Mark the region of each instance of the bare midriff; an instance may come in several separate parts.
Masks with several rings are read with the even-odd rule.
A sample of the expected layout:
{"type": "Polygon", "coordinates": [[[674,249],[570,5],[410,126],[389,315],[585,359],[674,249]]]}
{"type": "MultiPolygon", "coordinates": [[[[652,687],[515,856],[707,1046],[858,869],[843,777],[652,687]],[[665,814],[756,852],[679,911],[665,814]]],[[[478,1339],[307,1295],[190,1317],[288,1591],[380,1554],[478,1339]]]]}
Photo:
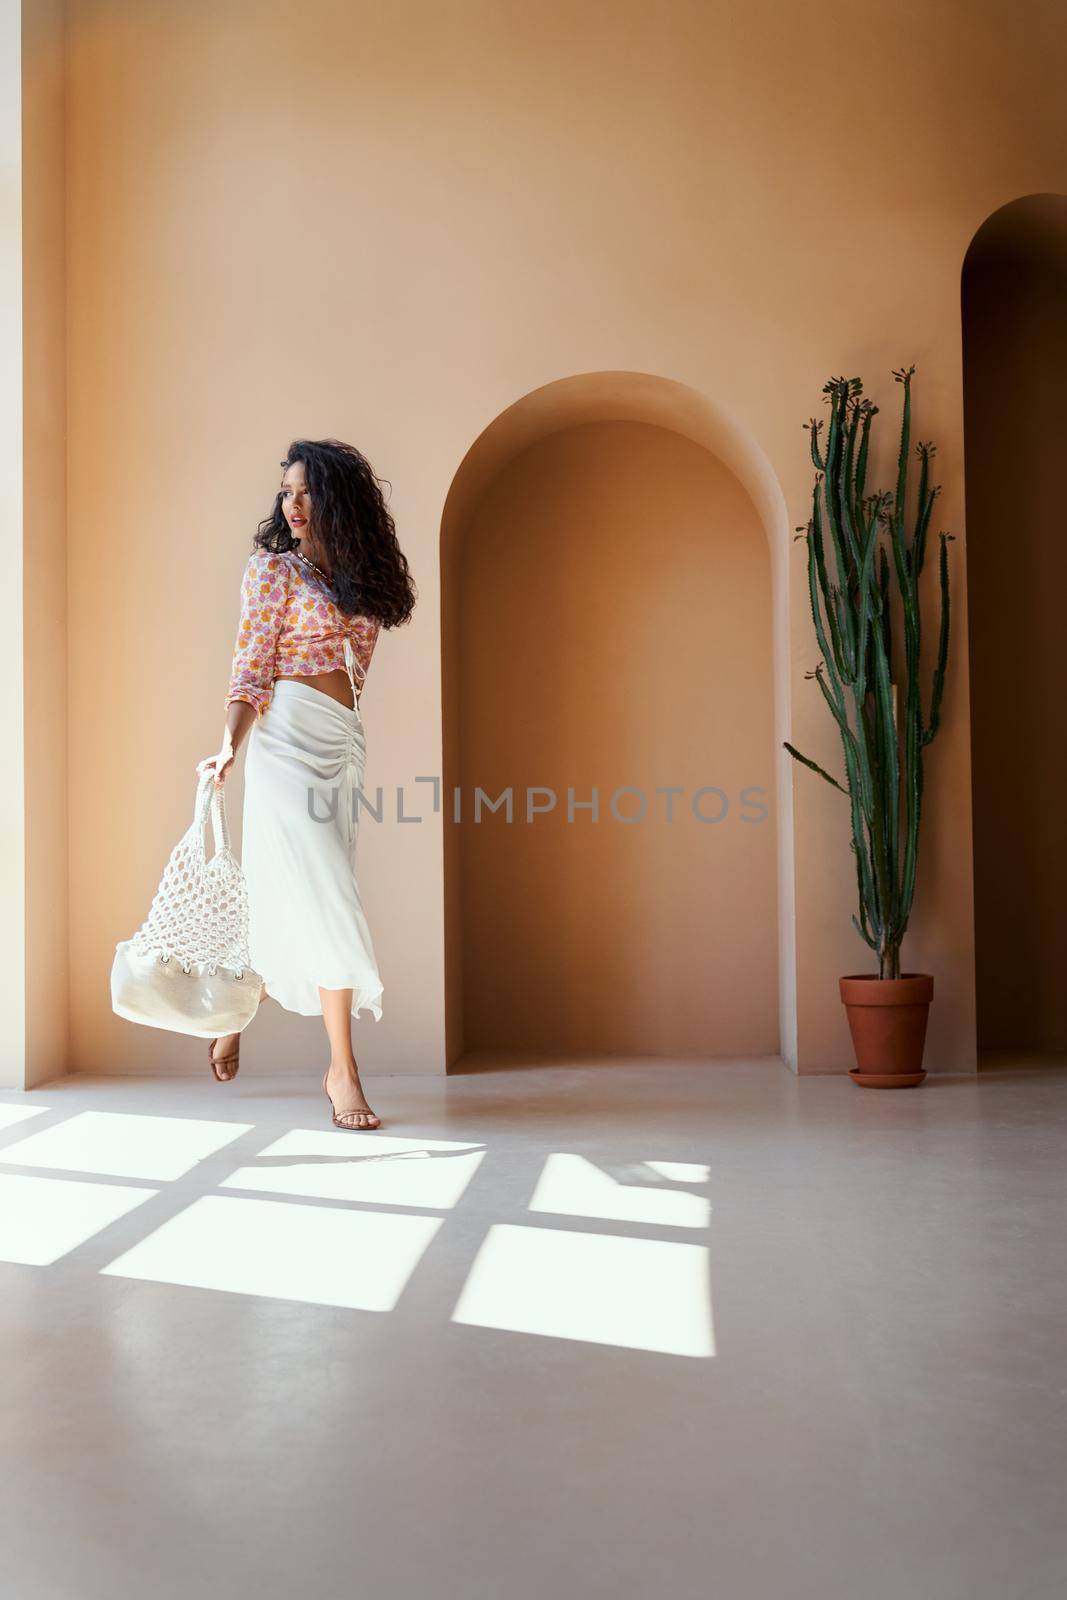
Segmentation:
{"type": "Polygon", "coordinates": [[[342,668],[325,673],[313,675],[277,675],[275,681],[292,681],[309,685],[327,694],[349,709],[353,709],[352,686],[347,671],[342,668]]]}

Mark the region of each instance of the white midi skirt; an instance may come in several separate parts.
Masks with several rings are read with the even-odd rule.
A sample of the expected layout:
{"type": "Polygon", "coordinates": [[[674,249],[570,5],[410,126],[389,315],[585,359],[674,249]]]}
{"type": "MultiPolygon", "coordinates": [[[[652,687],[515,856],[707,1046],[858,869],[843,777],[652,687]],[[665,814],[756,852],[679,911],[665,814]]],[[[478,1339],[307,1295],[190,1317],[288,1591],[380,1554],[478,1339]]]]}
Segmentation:
{"type": "Polygon", "coordinates": [[[248,887],[250,960],[265,982],[268,995],[288,1010],[305,1015],[323,1014],[319,988],[352,990],[352,1015],[366,1008],[379,1021],[383,987],[355,876],[355,859],[360,811],[356,802],[366,767],[366,741],[361,715],[313,686],[289,680],[277,680],[268,707],[250,731],[245,766],[242,845],[242,865],[248,887]]]}

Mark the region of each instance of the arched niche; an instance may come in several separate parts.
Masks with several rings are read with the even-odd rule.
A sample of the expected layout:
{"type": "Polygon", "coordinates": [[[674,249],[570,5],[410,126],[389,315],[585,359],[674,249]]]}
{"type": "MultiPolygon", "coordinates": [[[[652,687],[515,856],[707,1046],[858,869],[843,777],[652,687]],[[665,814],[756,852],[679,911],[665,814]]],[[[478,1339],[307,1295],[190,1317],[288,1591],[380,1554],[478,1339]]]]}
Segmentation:
{"type": "MultiPolygon", "coordinates": [[[[528,393],[487,425],[459,465],[445,504],[441,542],[444,764],[447,1058],[502,1049],[583,1053],[776,1054],[795,1066],[796,1028],[791,771],[780,745],[788,733],[787,530],[782,494],[764,457],[711,400],[682,384],[647,374],[605,371],[561,380],[528,393]],[[615,821],[608,804],[617,785],[640,788],[648,806],[641,823],[615,821]],[[656,788],[675,785],[691,814],[670,834],[656,788]],[[511,786],[513,821],[485,807],[474,821],[475,785],[493,800],[511,786]],[[528,789],[552,789],[556,810],[525,820],[528,789]],[[715,817],[724,803],[712,793],[695,800],[701,784],[724,791],[727,810],[721,822],[698,822],[693,806],[715,817]],[[723,912],[717,926],[700,913],[700,897],[723,912]],[[599,788],[600,820],[579,806],[599,788]],[[568,790],[578,804],[567,822],[568,790]]],[[[617,800],[620,812],[641,810],[637,794],[617,800]]]]}
{"type": "Polygon", "coordinates": [[[966,254],[961,282],[973,794],[977,1020],[979,1055],[1062,1053],[1067,1046],[1067,930],[1062,911],[1067,862],[1062,813],[1067,764],[1062,708],[1065,683],[1062,596],[1064,521],[1062,490],[1063,373],[1067,364],[1067,196],[1040,194],[1017,199],[994,212],[978,230],[966,254]]]}

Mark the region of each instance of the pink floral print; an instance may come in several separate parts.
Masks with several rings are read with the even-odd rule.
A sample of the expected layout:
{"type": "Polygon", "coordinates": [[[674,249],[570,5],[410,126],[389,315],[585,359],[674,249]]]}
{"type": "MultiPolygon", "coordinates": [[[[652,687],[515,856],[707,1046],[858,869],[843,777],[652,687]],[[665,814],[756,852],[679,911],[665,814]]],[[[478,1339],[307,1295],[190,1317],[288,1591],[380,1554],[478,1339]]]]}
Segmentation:
{"type": "Polygon", "coordinates": [[[309,676],[345,667],[343,642],[346,634],[351,641],[360,681],[368,669],[381,625],[374,619],[361,616],[347,617],[336,605],[324,587],[293,553],[255,550],[249,558],[241,582],[240,615],[225,706],[239,699],[254,705],[259,719],[271,703],[275,676],[309,676]]]}

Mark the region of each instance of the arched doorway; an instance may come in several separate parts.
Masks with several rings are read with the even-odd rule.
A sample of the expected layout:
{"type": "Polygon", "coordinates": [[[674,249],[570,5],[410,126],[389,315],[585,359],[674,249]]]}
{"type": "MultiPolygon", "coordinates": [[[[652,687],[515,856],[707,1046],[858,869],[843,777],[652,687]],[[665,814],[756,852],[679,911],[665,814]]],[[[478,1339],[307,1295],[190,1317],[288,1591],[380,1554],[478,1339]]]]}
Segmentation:
{"type": "Polygon", "coordinates": [[[791,827],[783,812],[777,733],[781,723],[780,552],[767,537],[768,517],[785,519],[772,477],[707,403],[685,387],[639,374],[603,373],[550,384],[507,410],[482,434],[456,475],[442,527],[442,626],[444,679],[448,1061],[473,1051],[587,1054],[787,1055],[794,1030],[792,972],[780,983],[782,901],[791,908],[791,827]],[[784,894],[780,864],[790,862],[784,894]]]}
{"type": "Polygon", "coordinates": [[[964,373],[978,1053],[1061,1053],[1067,1046],[1067,995],[1061,978],[1067,961],[1067,928],[1061,915],[1067,858],[1062,817],[1067,765],[1062,706],[1065,683],[1061,587],[1064,514],[1062,500],[1062,374],[1067,363],[1067,196],[1034,194],[995,211],[977,232],[965,257],[961,291],[964,373]]]}

